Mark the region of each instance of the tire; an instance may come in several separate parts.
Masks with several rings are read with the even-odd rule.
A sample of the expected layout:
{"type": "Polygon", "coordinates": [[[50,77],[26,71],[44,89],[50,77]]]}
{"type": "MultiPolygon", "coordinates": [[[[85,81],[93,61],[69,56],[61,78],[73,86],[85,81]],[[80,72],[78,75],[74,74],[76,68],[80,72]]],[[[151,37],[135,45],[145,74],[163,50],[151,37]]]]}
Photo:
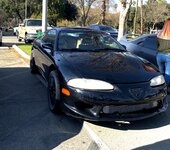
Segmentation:
{"type": "Polygon", "coordinates": [[[59,77],[57,71],[51,71],[51,72],[48,79],[48,102],[50,110],[54,113],[61,113],[61,107],[60,109],[61,99],[61,93],[60,86],[59,77]]]}
{"type": "Polygon", "coordinates": [[[0,46],[2,46],[2,42],[0,42],[0,46]]]}
{"type": "Polygon", "coordinates": [[[32,74],[36,74],[38,71],[37,66],[36,66],[34,58],[32,53],[31,52],[30,65],[30,69],[32,74]]]}
{"type": "Polygon", "coordinates": [[[28,38],[26,33],[25,38],[25,44],[30,44],[30,40],[28,38]]]}
{"type": "Polygon", "coordinates": [[[22,40],[18,35],[18,41],[21,42],[22,40]]]}
{"type": "Polygon", "coordinates": [[[17,39],[19,34],[17,30],[16,33],[17,39]]]}

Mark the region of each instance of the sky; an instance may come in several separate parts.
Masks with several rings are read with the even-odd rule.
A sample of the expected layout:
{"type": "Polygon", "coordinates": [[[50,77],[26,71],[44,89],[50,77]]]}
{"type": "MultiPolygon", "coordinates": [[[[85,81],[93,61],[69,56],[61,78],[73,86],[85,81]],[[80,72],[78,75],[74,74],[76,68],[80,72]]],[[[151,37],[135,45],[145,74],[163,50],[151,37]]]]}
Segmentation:
{"type": "MultiPolygon", "coordinates": [[[[118,6],[117,11],[114,9],[108,9],[112,12],[116,12],[119,11],[120,10],[119,5],[120,0],[110,0],[110,5],[114,6],[112,5],[117,4],[118,4],[118,6]]],[[[143,0],[144,5],[148,0],[143,0]]],[[[166,0],[168,4],[169,3],[170,5],[170,0],[166,0]]],[[[139,2],[139,7],[140,5],[140,0],[138,0],[139,2]]],[[[133,0],[131,1],[135,1],[137,0],[133,0]]]]}
{"type": "MultiPolygon", "coordinates": [[[[118,1],[120,0],[114,0],[115,4],[116,3],[120,2],[118,1]]],[[[168,4],[169,2],[170,4],[170,0],[166,0],[168,4]]],[[[144,3],[148,1],[149,0],[143,0],[144,2],[144,3]]],[[[110,0],[112,1],[114,1],[112,0],[110,0]]],[[[132,1],[133,1],[134,0],[132,0],[132,1]]]]}

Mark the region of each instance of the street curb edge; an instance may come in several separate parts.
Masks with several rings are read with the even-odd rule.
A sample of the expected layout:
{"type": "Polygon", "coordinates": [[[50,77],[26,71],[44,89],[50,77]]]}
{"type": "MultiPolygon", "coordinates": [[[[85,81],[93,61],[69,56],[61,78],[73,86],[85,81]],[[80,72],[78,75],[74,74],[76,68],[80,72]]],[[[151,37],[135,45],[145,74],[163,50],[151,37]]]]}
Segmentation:
{"type": "Polygon", "coordinates": [[[24,58],[30,60],[30,56],[28,55],[19,48],[18,46],[14,45],[11,47],[14,48],[16,52],[17,52],[24,58]]]}

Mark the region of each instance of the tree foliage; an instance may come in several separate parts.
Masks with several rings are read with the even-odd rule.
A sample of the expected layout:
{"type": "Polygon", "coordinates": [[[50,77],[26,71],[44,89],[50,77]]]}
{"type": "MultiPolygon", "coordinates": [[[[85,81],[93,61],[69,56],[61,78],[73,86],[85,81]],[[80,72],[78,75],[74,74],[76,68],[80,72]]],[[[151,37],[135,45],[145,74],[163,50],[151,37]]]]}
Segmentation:
{"type": "Polygon", "coordinates": [[[152,0],[148,0],[147,4],[144,7],[144,11],[143,9],[144,13],[143,11],[145,17],[143,19],[144,23],[148,25],[150,28],[154,29],[156,23],[158,23],[164,21],[166,17],[169,13],[169,11],[167,7],[167,3],[163,0],[156,0],[158,1],[152,0]]]}
{"type": "Polygon", "coordinates": [[[77,9],[75,5],[71,3],[66,0],[49,0],[48,7],[48,14],[49,22],[50,20],[52,24],[55,25],[56,25],[56,22],[60,20],[65,19],[69,21],[72,21],[76,19],[77,13],[77,9]]]}
{"type": "MultiPolygon", "coordinates": [[[[142,26],[141,28],[141,12],[139,12],[137,13],[136,28],[136,33],[142,33],[141,30],[145,33],[151,32],[149,31],[156,28],[161,30],[163,22],[170,16],[170,8],[166,1],[162,0],[148,0],[146,4],[142,6],[143,10],[142,8],[143,17],[142,20],[143,21],[142,26]]],[[[134,21],[135,9],[134,7],[131,7],[129,15],[128,24],[129,27],[132,32],[133,26],[132,22],[134,21]]],[[[141,7],[140,5],[138,9],[141,10],[141,7]]]]}
{"type": "Polygon", "coordinates": [[[70,0],[72,3],[76,5],[79,11],[79,17],[81,21],[81,26],[86,26],[87,20],[89,16],[89,13],[93,3],[98,0],[70,0]]]}
{"type": "MultiPolygon", "coordinates": [[[[57,20],[66,19],[70,21],[75,20],[76,18],[77,13],[77,9],[76,6],[71,3],[67,0],[48,0],[48,13],[49,13],[48,17],[51,22],[55,25],[57,20]]],[[[17,18],[21,21],[23,21],[24,18],[25,20],[25,0],[1,0],[0,3],[0,7],[4,10],[7,15],[7,18],[17,18]]],[[[29,18],[32,16],[41,16],[42,8],[42,0],[27,0],[27,18],[29,18]]]]}

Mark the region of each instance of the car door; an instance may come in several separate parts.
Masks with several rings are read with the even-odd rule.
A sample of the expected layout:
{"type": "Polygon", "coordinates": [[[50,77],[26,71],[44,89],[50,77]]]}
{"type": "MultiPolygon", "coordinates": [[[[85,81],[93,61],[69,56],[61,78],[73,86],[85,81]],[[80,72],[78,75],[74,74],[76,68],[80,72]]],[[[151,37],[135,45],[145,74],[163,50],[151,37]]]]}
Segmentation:
{"type": "Polygon", "coordinates": [[[27,25],[27,20],[25,20],[23,24],[21,26],[19,32],[19,37],[25,38],[25,34],[27,25]]]}
{"type": "Polygon", "coordinates": [[[56,34],[56,30],[54,29],[51,30],[47,31],[47,33],[42,37],[40,47],[39,45],[39,50],[36,52],[39,52],[35,55],[37,55],[39,64],[38,65],[40,68],[42,72],[42,73],[46,79],[48,76],[49,68],[54,62],[53,57],[53,53],[55,49],[56,34]],[[52,49],[47,47],[47,45],[51,45],[53,47],[52,49]]]}
{"type": "Polygon", "coordinates": [[[133,49],[133,53],[149,61],[155,65],[157,66],[156,57],[158,44],[157,37],[155,36],[148,36],[141,38],[138,40],[131,42],[134,44],[133,47],[134,45],[133,49]]]}

